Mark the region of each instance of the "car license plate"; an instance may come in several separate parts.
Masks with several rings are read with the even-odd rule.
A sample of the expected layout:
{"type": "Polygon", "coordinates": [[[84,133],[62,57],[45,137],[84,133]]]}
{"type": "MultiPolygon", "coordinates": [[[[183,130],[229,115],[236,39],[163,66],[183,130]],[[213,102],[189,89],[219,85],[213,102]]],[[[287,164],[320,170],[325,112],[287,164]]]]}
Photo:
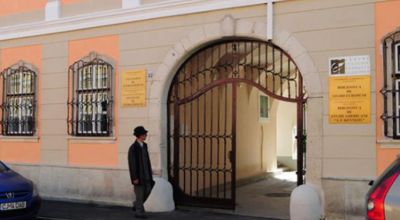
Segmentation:
{"type": "Polygon", "coordinates": [[[21,201],[23,202],[16,202],[8,203],[4,203],[0,204],[0,210],[4,211],[9,210],[25,209],[26,207],[26,201],[21,201]]]}

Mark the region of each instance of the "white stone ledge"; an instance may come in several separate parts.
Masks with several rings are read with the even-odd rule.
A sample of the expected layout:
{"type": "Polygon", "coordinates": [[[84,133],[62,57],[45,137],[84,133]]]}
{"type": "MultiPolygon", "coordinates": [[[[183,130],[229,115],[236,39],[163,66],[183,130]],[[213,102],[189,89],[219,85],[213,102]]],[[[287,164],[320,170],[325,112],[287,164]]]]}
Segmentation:
{"type": "MultiPolygon", "coordinates": [[[[4,162],[8,165],[13,166],[20,166],[44,168],[61,168],[70,169],[85,170],[104,171],[104,170],[119,171],[128,172],[129,168],[113,167],[106,167],[82,166],[70,165],[72,166],[66,165],[52,164],[48,164],[42,163],[44,164],[25,163],[9,162],[4,162]]],[[[161,174],[161,169],[153,169],[153,175],[156,176],[160,176],[161,174]]]]}
{"type": "Polygon", "coordinates": [[[375,177],[333,177],[326,176],[322,177],[322,180],[328,180],[345,181],[369,181],[374,180],[377,178],[375,177]]]}
{"type": "Polygon", "coordinates": [[[105,144],[112,144],[116,142],[117,140],[117,138],[115,137],[82,137],[74,136],[70,136],[66,138],[68,139],[70,143],[83,143],[98,144],[96,143],[105,144]]]}
{"type": "Polygon", "coordinates": [[[39,136],[0,136],[0,141],[5,142],[16,142],[31,143],[35,143],[39,142],[40,138],[39,136]]]}
{"type": "Polygon", "coordinates": [[[376,143],[381,145],[381,148],[400,148],[400,140],[390,139],[380,139],[382,140],[377,140],[377,142],[376,143]]]}

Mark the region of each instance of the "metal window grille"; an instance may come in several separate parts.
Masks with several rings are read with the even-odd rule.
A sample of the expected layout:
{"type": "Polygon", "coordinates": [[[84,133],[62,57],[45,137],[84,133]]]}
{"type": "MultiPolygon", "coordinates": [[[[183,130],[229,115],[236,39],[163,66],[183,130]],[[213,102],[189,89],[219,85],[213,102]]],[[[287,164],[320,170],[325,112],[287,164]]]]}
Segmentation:
{"type": "Polygon", "coordinates": [[[109,63],[100,58],[95,54],[90,55],[89,61],[79,60],[69,67],[69,88],[73,90],[69,92],[68,105],[68,134],[76,136],[110,136],[112,132],[112,105],[113,101],[112,90],[112,81],[113,66],[109,63]]]}
{"type": "Polygon", "coordinates": [[[400,31],[398,31],[392,34],[391,34],[384,39],[382,46],[383,68],[383,86],[380,92],[383,97],[383,112],[381,118],[384,123],[384,135],[391,138],[396,139],[400,139],[400,72],[400,31]]]}
{"type": "Polygon", "coordinates": [[[1,73],[3,84],[3,96],[1,112],[2,110],[2,117],[1,130],[3,135],[12,136],[31,136],[35,134],[35,121],[36,113],[35,115],[36,103],[36,72],[22,63],[6,69],[1,73]]]}

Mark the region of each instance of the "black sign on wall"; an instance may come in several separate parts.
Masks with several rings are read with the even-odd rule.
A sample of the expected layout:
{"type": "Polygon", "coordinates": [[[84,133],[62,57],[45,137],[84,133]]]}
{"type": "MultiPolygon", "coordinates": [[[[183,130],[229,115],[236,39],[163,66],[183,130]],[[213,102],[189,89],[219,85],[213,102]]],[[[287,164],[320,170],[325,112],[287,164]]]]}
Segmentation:
{"type": "Polygon", "coordinates": [[[333,59],[331,60],[330,61],[330,67],[331,75],[334,75],[345,74],[345,59],[333,59]]]}

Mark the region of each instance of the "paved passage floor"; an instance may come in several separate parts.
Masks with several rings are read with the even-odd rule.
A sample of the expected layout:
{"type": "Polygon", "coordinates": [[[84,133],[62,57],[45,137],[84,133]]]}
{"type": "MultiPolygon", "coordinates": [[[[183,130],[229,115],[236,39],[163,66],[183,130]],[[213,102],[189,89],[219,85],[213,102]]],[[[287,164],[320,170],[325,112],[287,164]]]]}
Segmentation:
{"type": "Polygon", "coordinates": [[[236,210],[232,211],[222,210],[214,210],[217,212],[247,216],[260,217],[276,219],[289,219],[290,215],[289,210],[290,198],[290,194],[296,186],[296,175],[294,171],[292,172],[283,172],[277,173],[263,180],[244,185],[245,186],[238,187],[237,192],[236,210]]]}
{"type": "Polygon", "coordinates": [[[237,189],[237,200],[236,213],[243,215],[267,217],[282,219],[289,219],[289,212],[290,194],[296,186],[295,180],[296,176],[294,172],[286,172],[284,173],[280,173],[261,181],[243,186],[237,189]]]}

